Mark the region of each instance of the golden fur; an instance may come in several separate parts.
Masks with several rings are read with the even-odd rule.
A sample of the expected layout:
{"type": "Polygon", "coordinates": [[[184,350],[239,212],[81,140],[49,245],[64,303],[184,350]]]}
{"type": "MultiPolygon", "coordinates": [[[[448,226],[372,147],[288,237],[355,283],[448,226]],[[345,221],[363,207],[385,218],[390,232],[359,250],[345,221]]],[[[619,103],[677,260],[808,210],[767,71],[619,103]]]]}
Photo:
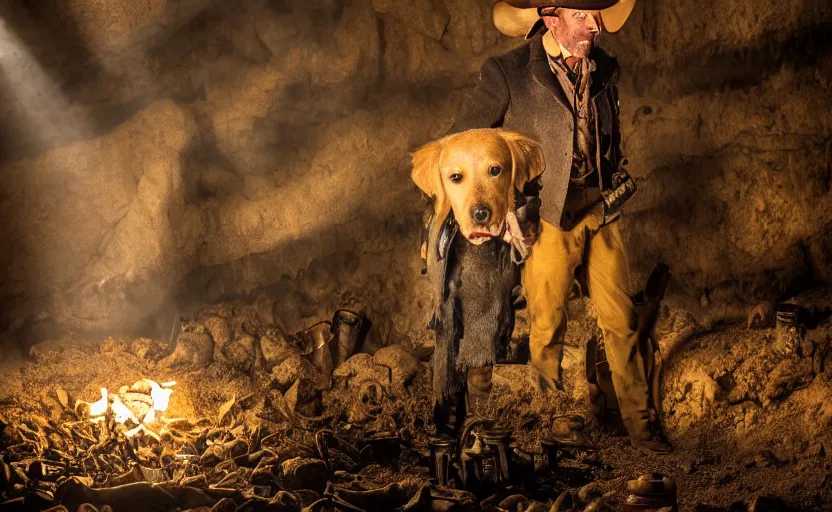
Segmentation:
{"type": "Polygon", "coordinates": [[[538,143],[522,135],[498,129],[475,129],[451,135],[421,147],[412,154],[413,168],[411,177],[418,187],[434,200],[434,218],[441,222],[452,210],[463,236],[473,243],[480,244],[492,237],[500,236],[503,231],[507,212],[514,209],[515,189],[522,190],[527,183],[540,175],[545,167],[542,150],[538,143]],[[475,208],[486,209],[491,213],[486,221],[479,221],[473,217],[475,208]]]}

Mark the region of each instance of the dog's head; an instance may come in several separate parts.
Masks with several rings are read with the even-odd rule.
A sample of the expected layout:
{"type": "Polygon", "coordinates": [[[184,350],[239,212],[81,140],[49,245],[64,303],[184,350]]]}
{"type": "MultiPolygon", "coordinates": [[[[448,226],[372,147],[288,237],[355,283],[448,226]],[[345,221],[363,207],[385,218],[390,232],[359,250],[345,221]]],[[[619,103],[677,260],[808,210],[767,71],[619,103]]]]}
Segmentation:
{"type": "Polygon", "coordinates": [[[476,129],[449,136],[421,147],[412,154],[413,165],[412,179],[423,192],[434,199],[434,211],[437,219],[443,219],[452,211],[463,235],[474,244],[479,244],[502,233],[507,213],[514,207],[515,189],[522,190],[525,184],[539,176],[544,170],[544,160],[541,147],[534,141],[519,134],[498,129],[476,129]]]}

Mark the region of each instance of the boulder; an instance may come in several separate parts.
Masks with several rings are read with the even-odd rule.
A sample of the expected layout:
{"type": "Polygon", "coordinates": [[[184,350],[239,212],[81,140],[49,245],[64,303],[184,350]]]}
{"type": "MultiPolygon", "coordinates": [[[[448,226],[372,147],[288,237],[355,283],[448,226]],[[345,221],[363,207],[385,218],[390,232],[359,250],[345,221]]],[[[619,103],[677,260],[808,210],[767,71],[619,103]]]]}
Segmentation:
{"type": "Polygon", "coordinates": [[[222,353],[224,360],[238,370],[245,373],[251,372],[254,367],[257,355],[256,352],[256,340],[252,337],[248,335],[243,335],[224,345],[222,349],[222,353]]]}
{"type": "Polygon", "coordinates": [[[214,342],[214,360],[220,361],[224,359],[223,348],[231,341],[231,335],[227,320],[224,318],[217,316],[212,316],[202,321],[202,323],[210,334],[214,342]]]}
{"type": "Polygon", "coordinates": [[[203,368],[209,365],[213,360],[214,344],[210,334],[200,325],[201,329],[181,333],[176,340],[176,345],[173,352],[161,361],[162,366],[173,367],[184,366],[193,369],[203,368]]]}
{"type": "Polygon", "coordinates": [[[271,380],[270,384],[272,388],[285,392],[298,380],[311,383],[315,389],[324,389],[327,387],[324,378],[311,362],[298,354],[294,354],[287,358],[283,362],[272,368],[270,374],[271,380]]]}
{"type": "Polygon", "coordinates": [[[271,371],[271,369],[285,360],[291,357],[300,355],[296,347],[282,336],[278,334],[268,334],[260,337],[260,346],[263,357],[264,367],[265,371],[271,371]]]}
{"type": "Polygon", "coordinates": [[[419,361],[412,353],[400,345],[391,345],[377,351],[373,356],[373,362],[377,365],[385,367],[389,369],[390,375],[391,389],[394,396],[402,394],[404,392],[407,385],[417,374],[421,368],[419,361]]]}
{"type": "Polygon", "coordinates": [[[136,338],[130,342],[129,350],[132,354],[141,359],[145,359],[156,360],[161,358],[166,354],[168,347],[167,343],[148,338],[136,338]]]}

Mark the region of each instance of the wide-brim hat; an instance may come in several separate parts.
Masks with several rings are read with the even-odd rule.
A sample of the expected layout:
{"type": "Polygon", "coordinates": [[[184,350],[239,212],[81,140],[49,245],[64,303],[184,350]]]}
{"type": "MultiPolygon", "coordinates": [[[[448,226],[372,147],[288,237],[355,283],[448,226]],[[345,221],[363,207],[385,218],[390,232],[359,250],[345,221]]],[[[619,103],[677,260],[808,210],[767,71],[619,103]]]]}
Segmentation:
{"type": "Polygon", "coordinates": [[[496,27],[500,32],[510,37],[531,36],[543,28],[543,21],[538,12],[538,8],[553,7],[600,11],[602,22],[606,32],[614,33],[621,29],[633,10],[636,0],[508,0],[496,2],[493,7],[493,20],[496,27]]]}

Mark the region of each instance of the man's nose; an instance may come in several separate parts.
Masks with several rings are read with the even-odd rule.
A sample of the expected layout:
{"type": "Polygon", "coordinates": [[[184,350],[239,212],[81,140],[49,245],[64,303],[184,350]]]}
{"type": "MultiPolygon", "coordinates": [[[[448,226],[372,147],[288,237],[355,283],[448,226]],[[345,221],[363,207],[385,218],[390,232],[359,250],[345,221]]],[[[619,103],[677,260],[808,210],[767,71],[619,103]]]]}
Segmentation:
{"type": "Polygon", "coordinates": [[[586,24],[588,29],[591,33],[596,34],[600,32],[600,27],[598,22],[595,17],[591,15],[592,16],[587,16],[586,20],[586,24]]]}
{"type": "Polygon", "coordinates": [[[483,223],[487,222],[491,215],[491,209],[484,205],[475,205],[471,210],[471,215],[474,220],[479,223],[483,223]]]}

